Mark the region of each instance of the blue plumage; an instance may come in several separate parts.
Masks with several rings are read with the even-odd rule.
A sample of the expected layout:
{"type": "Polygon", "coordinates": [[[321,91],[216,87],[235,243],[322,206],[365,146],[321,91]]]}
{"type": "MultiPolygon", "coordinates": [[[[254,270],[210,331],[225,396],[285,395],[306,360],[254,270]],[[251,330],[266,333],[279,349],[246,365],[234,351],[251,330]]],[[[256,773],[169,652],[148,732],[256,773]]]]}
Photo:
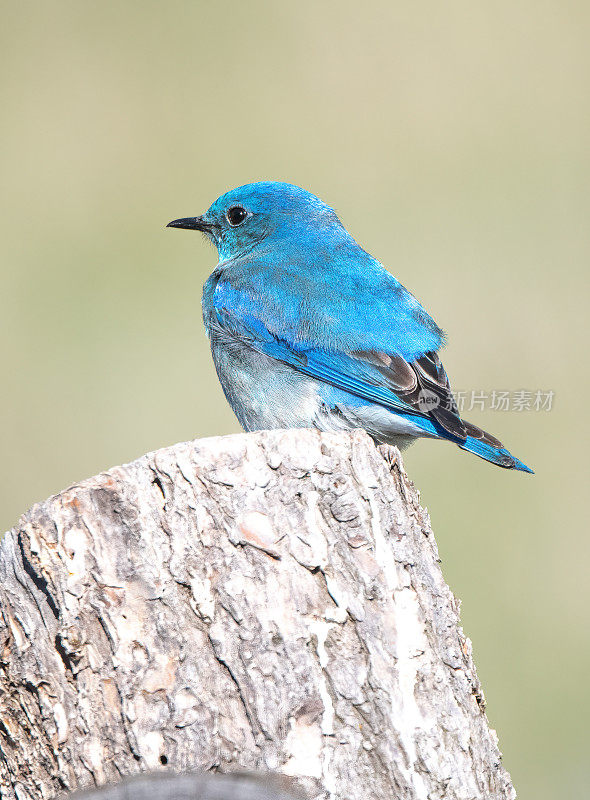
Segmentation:
{"type": "Polygon", "coordinates": [[[246,185],[221,196],[203,216],[176,220],[169,226],[202,230],[218,248],[219,263],[203,288],[203,316],[216,368],[227,398],[245,430],[290,427],[315,427],[326,430],[365,428],[375,440],[405,446],[418,437],[445,439],[499,466],[531,472],[505,449],[498,440],[461,419],[437,351],[445,343],[442,331],[414,297],[348,234],[333,210],[312,194],[289,184],[268,182],[246,185]]]}

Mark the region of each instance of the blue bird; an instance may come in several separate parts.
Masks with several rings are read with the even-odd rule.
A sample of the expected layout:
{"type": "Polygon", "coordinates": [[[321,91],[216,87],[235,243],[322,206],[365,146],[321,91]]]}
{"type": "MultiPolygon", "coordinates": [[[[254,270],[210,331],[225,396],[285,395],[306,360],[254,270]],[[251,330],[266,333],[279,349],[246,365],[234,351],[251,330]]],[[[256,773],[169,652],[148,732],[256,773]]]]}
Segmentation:
{"type": "Polygon", "coordinates": [[[437,351],[444,345],[444,333],[415,298],[383,265],[361,248],[343,226],[333,209],[305,190],[282,182],[260,182],[239,187],[219,197],[202,216],[173,220],[168,226],[202,231],[218,249],[219,262],[205,284],[202,299],[203,317],[218,375],[227,399],[245,431],[309,426],[322,430],[365,429],[375,441],[404,447],[419,437],[444,439],[498,466],[532,473],[493,436],[461,419],[437,351]]]}

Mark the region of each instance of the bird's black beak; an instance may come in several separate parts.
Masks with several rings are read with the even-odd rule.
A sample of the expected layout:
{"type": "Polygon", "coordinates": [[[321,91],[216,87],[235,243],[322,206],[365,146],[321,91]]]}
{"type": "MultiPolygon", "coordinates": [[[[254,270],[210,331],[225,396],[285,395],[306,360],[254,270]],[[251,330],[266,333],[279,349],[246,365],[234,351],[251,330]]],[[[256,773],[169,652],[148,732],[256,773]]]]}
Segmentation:
{"type": "Polygon", "coordinates": [[[195,217],[183,218],[171,221],[166,227],[173,227],[199,231],[207,233],[211,232],[213,225],[210,223],[204,220],[202,216],[195,217]]]}

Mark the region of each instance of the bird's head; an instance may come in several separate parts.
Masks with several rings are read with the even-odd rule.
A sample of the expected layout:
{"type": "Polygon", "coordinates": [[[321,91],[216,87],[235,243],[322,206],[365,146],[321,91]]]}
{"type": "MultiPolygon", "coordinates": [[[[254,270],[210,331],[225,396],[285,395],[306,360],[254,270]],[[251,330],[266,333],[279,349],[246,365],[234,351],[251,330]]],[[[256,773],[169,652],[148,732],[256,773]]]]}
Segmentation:
{"type": "Polygon", "coordinates": [[[296,186],[280,182],[261,182],[245,185],[230,191],[219,197],[203,215],[175,220],[167,226],[202,231],[216,245],[221,262],[248,252],[269,237],[310,236],[310,232],[329,229],[343,229],[334,211],[312,194],[296,186]]]}

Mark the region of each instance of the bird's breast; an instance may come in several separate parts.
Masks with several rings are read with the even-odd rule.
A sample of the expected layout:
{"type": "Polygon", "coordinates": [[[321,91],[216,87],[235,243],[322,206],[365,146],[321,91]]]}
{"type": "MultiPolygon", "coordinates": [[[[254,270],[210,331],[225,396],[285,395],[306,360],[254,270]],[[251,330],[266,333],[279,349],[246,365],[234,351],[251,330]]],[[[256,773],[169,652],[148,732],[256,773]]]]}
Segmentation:
{"type": "Polygon", "coordinates": [[[320,404],[316,381],[300,374],[290,367],[252,349],[233,338],[225,335],[216,328],[211,328],[210,342],[215,367],[225,395],[243,428],[248,431],[255,430],[300,427],[314,427],[314,421],[317,417],[320,404]]]}

